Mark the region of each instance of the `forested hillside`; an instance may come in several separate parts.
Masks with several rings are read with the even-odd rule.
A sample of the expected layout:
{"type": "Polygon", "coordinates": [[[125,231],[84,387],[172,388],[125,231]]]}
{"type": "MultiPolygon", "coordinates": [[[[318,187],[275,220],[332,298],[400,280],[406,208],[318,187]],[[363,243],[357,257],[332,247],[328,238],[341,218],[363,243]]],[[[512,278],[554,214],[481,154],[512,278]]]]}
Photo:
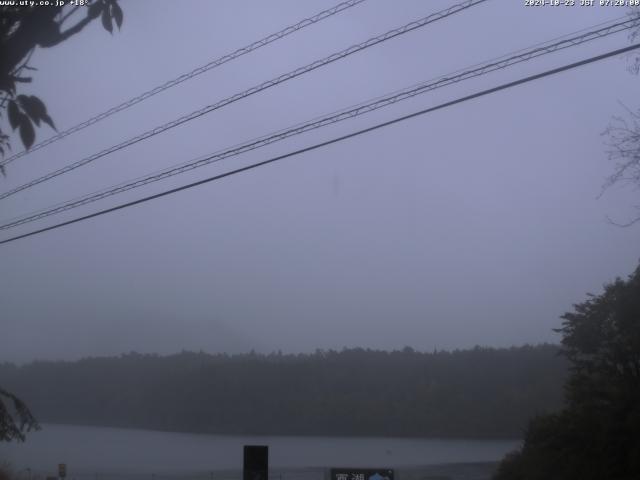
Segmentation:
{"type": "Polygon", "coordinates": [[[0,383],[20,395],[41,422],[130,427],[175,431],[222,433],[418,436],[521,436],[528,419],[533,415],[556,410],[562,403],[562,385],[566,375],[566,364],[555,345],[541,345],[504,349],[477,348],[465,351],[421,353],[408,348],[393,352],[353,349],[296,355],[271,354],[215,355],[188,352],[167,356],[128,354],[119,357],[89,358],[74,362],[36,362],[22,366],[0,364],[0,383]]]}

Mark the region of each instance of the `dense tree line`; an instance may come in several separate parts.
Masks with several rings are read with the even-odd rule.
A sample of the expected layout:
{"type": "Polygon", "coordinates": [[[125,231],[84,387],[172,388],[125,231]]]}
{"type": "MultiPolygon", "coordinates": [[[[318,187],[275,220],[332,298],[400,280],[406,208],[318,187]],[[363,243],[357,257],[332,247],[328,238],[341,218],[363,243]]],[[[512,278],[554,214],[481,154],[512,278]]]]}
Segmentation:
{"type": "Polygon", "coordinates": [[[119,357],[89,358],[74,362],[36,362],[22,366],[0,364],[0,383],[23,396],[41,422],[147,428],[160,430],[244,434],[382,435],[397,436],[521,436],[529,416],[553,411],[561,405],[566,366],[555,345],[541,345],[506,349],[477,348],[464,351],[421,353],[408,348],[392,352],[358,349],[294,355],[272,354],[213,355],[187,352],[169,356],[127,354],[119,357]]]}
{"type": "Polygon", "coordinates": [[[496,475],[496,480],[631,480],[640,478],[640,266],[627,280],[618,279],[606,287],[600,296],[590,295],[588,300],[575,306],[575,310],[564,315],[562,327],[558,330],[563,334],[562,351],[568,360],[570,367],[565,389],[566,395],[564,408],[558,412],[533,418],[527,428],[522,449],[504,459],[496,475]]]}

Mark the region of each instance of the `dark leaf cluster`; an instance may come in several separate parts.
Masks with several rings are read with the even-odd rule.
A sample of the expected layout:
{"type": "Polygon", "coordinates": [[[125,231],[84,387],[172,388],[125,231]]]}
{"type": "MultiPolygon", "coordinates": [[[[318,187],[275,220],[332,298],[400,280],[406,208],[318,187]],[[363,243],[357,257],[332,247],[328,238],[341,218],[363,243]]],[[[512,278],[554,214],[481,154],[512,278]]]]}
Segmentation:
{"type": "Polygon", "coordinates": [[[47,112],[46,106],[38,97],[34,96],[18,95],[15,100],[9,100],[8,105],[8,118],[10,126],[14,130],[18,129],[20,134],[21,140],[27,150],[31,147],[35,139],[35,133],[34,124],[39,127],[41,121],[55,129],[53,121],[47,112]]]}
{"type": "MultiPolygon", "coordinates": [[[[93,0],[88,2],[88,8],[84,8],[85,15],[74,15],[79,8],[71,5],[61,6],[50,5],[46,9],[38,6],[6,5],[0,6],[0,110],[6,110],[9,123],[12,130],[17,130],[25,148],[29,149],[35,141],[36,129],[43,122],[55,128],[43,102],[38,97],[17,94],[18,85],[31,82],[31,77],[22,75],[25,70],[36,70],[28,65],[31,54],[35,48],[50,48],[63,42],[82,31],[90,22],[99,17],[106,31],[113,33],[113,23],[120,29],[124,18],[123,11],[116,0],[93,0]]],[[[9,144],[9,137],[0,127],[0,155],[5,157],[9,144]]],[[[5,170],[0,166],[0,170],[3,175],[5,170]]]]}
{"type": "Polygon", "coordinates": [[[21,441],[25,441],[25,432],[40,429],[40,426],[24,402],[13,394],[0,388],[0,441],[10,441],[14,440],[21,441]],[[9,411],[13,407],[13,412],[9,411]],[[7,401],[6,405],[3,400],[7,401]]]}

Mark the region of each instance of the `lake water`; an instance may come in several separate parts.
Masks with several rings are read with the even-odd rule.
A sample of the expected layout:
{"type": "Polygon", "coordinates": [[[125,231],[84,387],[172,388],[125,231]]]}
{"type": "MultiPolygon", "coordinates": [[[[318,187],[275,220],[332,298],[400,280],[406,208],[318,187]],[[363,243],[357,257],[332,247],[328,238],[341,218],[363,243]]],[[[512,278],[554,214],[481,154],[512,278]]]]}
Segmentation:
{"type": "Polygon", "coordinates": [[[304,469],[319,471],[327,467],[384,467],[409,469],[416,466],[473,462],[495,462],[519,445],[520,440],[434,439],[354,437],[234,436],[160,432],[143,430],[46,424],[41,431],[29,434],[25,444],[0,444],[0,462],[9,460],[15,472],[21,472],[18,480],[27,480],[30,474],[54,474],[58,463],[67,463],[69,479],[87,476],[99,480],[115,475],[179,475],[197,471],[205,478],[217,480],[211,472],[238,471],[242,468],[242,446],[249,444],[269,446],[270,466],[274,471],[304,469]]]}

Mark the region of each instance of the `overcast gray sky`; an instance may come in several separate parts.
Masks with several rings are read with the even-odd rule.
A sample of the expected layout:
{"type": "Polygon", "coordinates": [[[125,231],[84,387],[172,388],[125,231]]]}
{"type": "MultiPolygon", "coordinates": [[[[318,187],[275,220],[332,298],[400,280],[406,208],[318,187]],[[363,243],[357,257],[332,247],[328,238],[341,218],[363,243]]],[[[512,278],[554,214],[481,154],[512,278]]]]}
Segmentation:
{"type": "MultiPolygon", "coordinates": [[[[345,347],[445,349],[558,341],[559,316],[608,281],[630,274],[640,259],[640,224],[624,230],[607,224],[606,214],[623,222],[631,217],[639,192],[616,187],[597,200],[604,178],[612,171],[602,133],[612,116],[625,113],[621,103],[637,109],[640,78],[628,73],[626,58],[612,59],[469,102],[214,183],[0,247],[0,291],[1,317],[0,361],[75,358],[132,351],[168,353],[182,350],[292,352],[345,347]]],[[[4,220],[178,163],[440,75],[624,15],[627,10],[615,7],[525,7],[522,0],[493,0],[239,102],[0,202],[0,218],[4,220]]],[[[109,35],[97,21],[67,43],[33,54],[34,81],[21,92],[41,96],[60,130],[66,128],[150,88],[330,6],[338,1],[121,1],[125,16],[122,31],[109,35]]],[[[207,73],[9,165],[3,191],[224,97],[452,4],[455,0],[370,1],[207,73]]],[[[491,86],[629,44],[624,33],[421,96],[390,108],[301,136],[3,234],[3,238],[120,203],[321,141],[491,86]]],[[[36,133],[41,140],[53,133],[44,128],[36,133]]]]}

